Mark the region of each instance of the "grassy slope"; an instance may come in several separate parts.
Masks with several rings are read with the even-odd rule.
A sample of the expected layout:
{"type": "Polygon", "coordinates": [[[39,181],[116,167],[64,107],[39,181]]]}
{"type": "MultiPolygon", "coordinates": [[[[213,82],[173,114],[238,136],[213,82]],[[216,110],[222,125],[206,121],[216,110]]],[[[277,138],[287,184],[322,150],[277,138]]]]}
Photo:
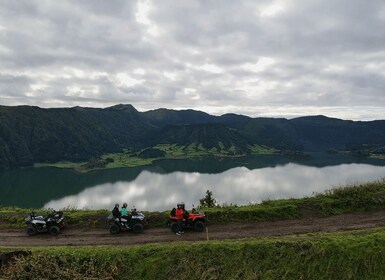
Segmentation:
{"type": "MultiPolygon", "coordinates": [[[[28,257],[19,259],[3,271],[3,276],[7,279],[83,279],[86,274],[91,279],[372,279],[385,279],[385,264],[383,260],[385,256],[385,229],[373,229],[369,231],[356,231],[333,234],[313,234],[274,238],[251,239],[236,241],[215,241],[192,243],[157,244],[132,247],[115,247],[111,246],[77,247],[25,248],[32,251],[32,255],[28,257]]],[[[0,247],[0,252],[7,252],[11,248],[0,247]]]]}
{"type": "Polygon", "coordinates": [[[316,194],[311,197],[307,197],[299,199],[291,199],[273,200],[265,201],[260,204],[239,207],[235,206],[219,207],[205,210],[206,215],[215,221],[248,220],[264,221],[268,220],[289,219],[301,218],[304,215],[327,216],[339,214],[380,209],[385,207],[385,179],[357,185],[344,186],[332,189],[322,193],[316,194]]]}
{"type": "MultiPolygon", "coordinates": [[[[220,223],[232,221],[262,221],[275,220],[294,219],[302,217],[305,215],[322,216],[327,216],[339,214],[380,209],[385,207],[385,179],[377,181],[369,182],[364,184],[347,186],[337,188],[309,197],[298,199],[269,200],[256,205],[239,206],[233,205],[202,209],[211,223],[220,223]]],[[[69,226],[100,227],[105,227],[105,222],[110,210],[83,210],[61,209],[65,212],[69,226]]],[[[13,227],[19,228],[24,226],[24,218],[31,212],[42,213],[47,210],[31,209],[25,209],[14,207],[4,207],[0,209],[0,228],[13,227]]],[[[168,211],[163,212],[145,212],[148,222],[150,226],[164,226],[167,220],[168,215],[168,211]]]]}

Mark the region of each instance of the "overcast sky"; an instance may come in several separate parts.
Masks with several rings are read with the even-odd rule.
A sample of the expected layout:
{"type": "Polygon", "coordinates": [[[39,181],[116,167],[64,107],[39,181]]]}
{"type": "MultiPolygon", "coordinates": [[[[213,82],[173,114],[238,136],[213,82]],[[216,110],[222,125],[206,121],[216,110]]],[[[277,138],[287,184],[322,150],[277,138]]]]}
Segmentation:
{"type": "Polygon", "coordinates": [[[321,114],[345,119],[362,120],[385,119],[385,0],[379,0],[220,0],[104,1],[0,0],[0,105],[35,105],[41,107],[106,107],[121,103],[131,104],[141,112],[158,108],[201,110],[216,115],[230,112],[256,117],[262,116],[291,118],[297,116],[321,114]]]}

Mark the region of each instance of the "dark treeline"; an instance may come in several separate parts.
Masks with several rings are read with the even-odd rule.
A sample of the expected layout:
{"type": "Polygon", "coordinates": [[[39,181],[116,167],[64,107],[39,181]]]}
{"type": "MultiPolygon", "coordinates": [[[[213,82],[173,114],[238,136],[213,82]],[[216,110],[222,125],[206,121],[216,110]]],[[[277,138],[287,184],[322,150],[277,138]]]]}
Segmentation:
{"type": "Polygon", "coordinates": [[[384,153],[385,141],[385,121],[356,122],[319,116],[303,117],[289,120],[281,118],[254,118],[233,114],[214,116],[200,111],[159,109],[140,113],[132,105],[117,105],[104,109],[79,107],[47,109],[29,106],[0,106],[0,169],[11,169],[31,165],[36,162],[87,161],[95,159],[104,153],[120,152],[124,149],[137,150],[153,147],[157,144],[176,144],[184,147],[193,144],[209,149],[214,148],[227,150],[231,148],[237,154],[248,154],[252,145],[263,145],[283,151],[313,151],[346,150],[362,155],[369,152],[384,153]]]}

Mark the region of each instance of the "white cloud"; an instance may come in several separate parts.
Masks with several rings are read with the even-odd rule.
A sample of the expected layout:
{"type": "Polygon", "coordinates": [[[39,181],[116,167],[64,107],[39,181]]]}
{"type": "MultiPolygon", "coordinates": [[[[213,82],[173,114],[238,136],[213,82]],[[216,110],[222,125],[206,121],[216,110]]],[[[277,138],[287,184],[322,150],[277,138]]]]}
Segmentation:
{"type": "Polygon", "coordinates": [[[131,87],[140,84],[141,84],[146,80],[142,79],[136,79],[125,73],[117,73],[114,80],[116,81],[117,86],[122,87],[120,86],[124,86],[131,87]]]}
{"type": "Polygon", "coordinates": [[[280,13],[284,11],[285,7],[285,5],[284,1],[276,1],[274,2],[269,4],[261,9],[260,14],[261,17],[271,17],[279,15],[280,13]]]}
{"type": "Polygon", "coordinates": [[[73,85],[67,87],[67,91],[65,95],[71,97],[77,97],[84,98],[88,99],[92,97],[97,97],[99,94],[99,87],[97,86],[83,86],[73,85]]]}
{"type": "Polygon", "coordinates": [[[149,15],[149,14],[153,8],[150,1],[143,0],[139,0],[137,6],[137,11],[135,15],[138,22],[146,26],[147,33],[155,37],[159,36],[160,35],[160,31],[158,27],[150,20],[149,15]]]}
{"type": "Polygon", "coordinates": [[[246,70],[254,72],[259,72],[263,71],[267,69],[275,63],[275,61],[273,58],[267,57],[260,57],[257,62],[258,63],[251,64],[253,63],[247,63],[243,65],[243,68],[246,70]]]}
{"type": "Polygon", "coordinates": [[[306,115],[312,107],[319,113],[351,119],[385,118],[383,91],[385,87],[385,3],[381,0],[353,1],[312,0],[301,2],[291,0],[259,1],[245,0],[235,1],[225,0],[219,5],[213,1],[186,1],[166,0],[161,2],[150,0],[102,2],[86,1],[64,1],[42,4],[36,0],[3,0],[0,12],[0,104],[5,105],[29,104],[45,107],[89,106],[104,107],[119,103],[132,103],[136,108],[154,109],[159,107],[205,109],[209,112],[223,112],[223,108],[229,108],[233,113],[278,116],[306,115]],[[261,101],[265,111],[260,111],[261,101]]]}
{"type": "Polygon", "coordinates": [[[197,68],[208,72],[215,73],[220,74],[218,73],[222,73],[225,71],[220,67],[216,66],[218,65],[211,64],[207,64],[207,63],[197,68]]]}
{"type": "Polygon", "coordinates": [[[181,172],[177,172],[166,174],[160,174],[144,171],[133,181],[128,182],[122,181],[102,184],[87,188],[77,194],[50,201],[45,204],[44,208],[61,209],[70,206],[78,208],[105,209],[112,209],[115,203],[128,203],[129,207],[135,205],[138,210],[155,211],[171,209],[179,202],[184,201],[188,210],[193,204],[197,205],[208,188],[212,191],[218,203],[235,203],[241,205],[245,205],[251,202],[258,203],[267,199],[291,198],[309,196],[315,192],[320,193],[334,186],[345,185],[351,183],[365,182],[369,180],[375,180],[384,175],[385,167],[362,164],[343,164],[336,166],[330,166],[321,168],[304,166],[291,163],[273,168],[269,167],[249,170],[245,167],[236,167],[218,174],[205,174],[181,172]],[[303,188],[297,188],[300,184],[303,188]]]}
{"type": "Polygon", "coordinates": [[[163,75],[167,78],[173,81],[175,81],[177,77],[177,73],[175,72],[169,72],[165,71],[164,73],[163,71],[163,75]]]}
{"type": "Polygon", "coordinates": [[[198,94],[196,89],[192,88],[185,88],[183,89],[183,93],[182,95],[186,96],[184,97],[190,100],[198,100],[200,99],[200,95],[198,94]]]}
{"type": "Polygon", "coordinates": [[[146,74],[146,70],[141,68],[138,68],[134,70],[134,74],[141,75],[145,75],[146,74]]]}
{"type": "Polygon", "coordinates": [[[149,1],[139,1],[137,5],[137,11],[135,15],[136,16],[136,20],[140,23],[147,25],[151,24],[151,22],[148,17],[149,12],[151,8],[150,9],[150,5],[149,1]]]}
{"type": "Polygon", "coordinates": [[[333,73],[341,73],[345,71],[346,70],[345,67],[344,67],[340,65],[333,64],[329,64],[328,66],[327,64],[327,67],[323,69],[323,71],[333,73]]]}

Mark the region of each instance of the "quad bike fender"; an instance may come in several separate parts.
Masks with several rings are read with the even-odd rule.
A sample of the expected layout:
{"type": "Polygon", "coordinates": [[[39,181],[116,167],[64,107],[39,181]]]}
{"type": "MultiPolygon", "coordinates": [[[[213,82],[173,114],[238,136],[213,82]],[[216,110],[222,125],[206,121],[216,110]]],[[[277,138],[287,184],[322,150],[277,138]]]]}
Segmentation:
{"type": "Polygon", "coordinates": [[[202,214],[190,214],[189,216],[189,220],[193,220],[194,222],[200,220],[202,220],[204,223],[205,219],[205,216],[202,214]]]}

